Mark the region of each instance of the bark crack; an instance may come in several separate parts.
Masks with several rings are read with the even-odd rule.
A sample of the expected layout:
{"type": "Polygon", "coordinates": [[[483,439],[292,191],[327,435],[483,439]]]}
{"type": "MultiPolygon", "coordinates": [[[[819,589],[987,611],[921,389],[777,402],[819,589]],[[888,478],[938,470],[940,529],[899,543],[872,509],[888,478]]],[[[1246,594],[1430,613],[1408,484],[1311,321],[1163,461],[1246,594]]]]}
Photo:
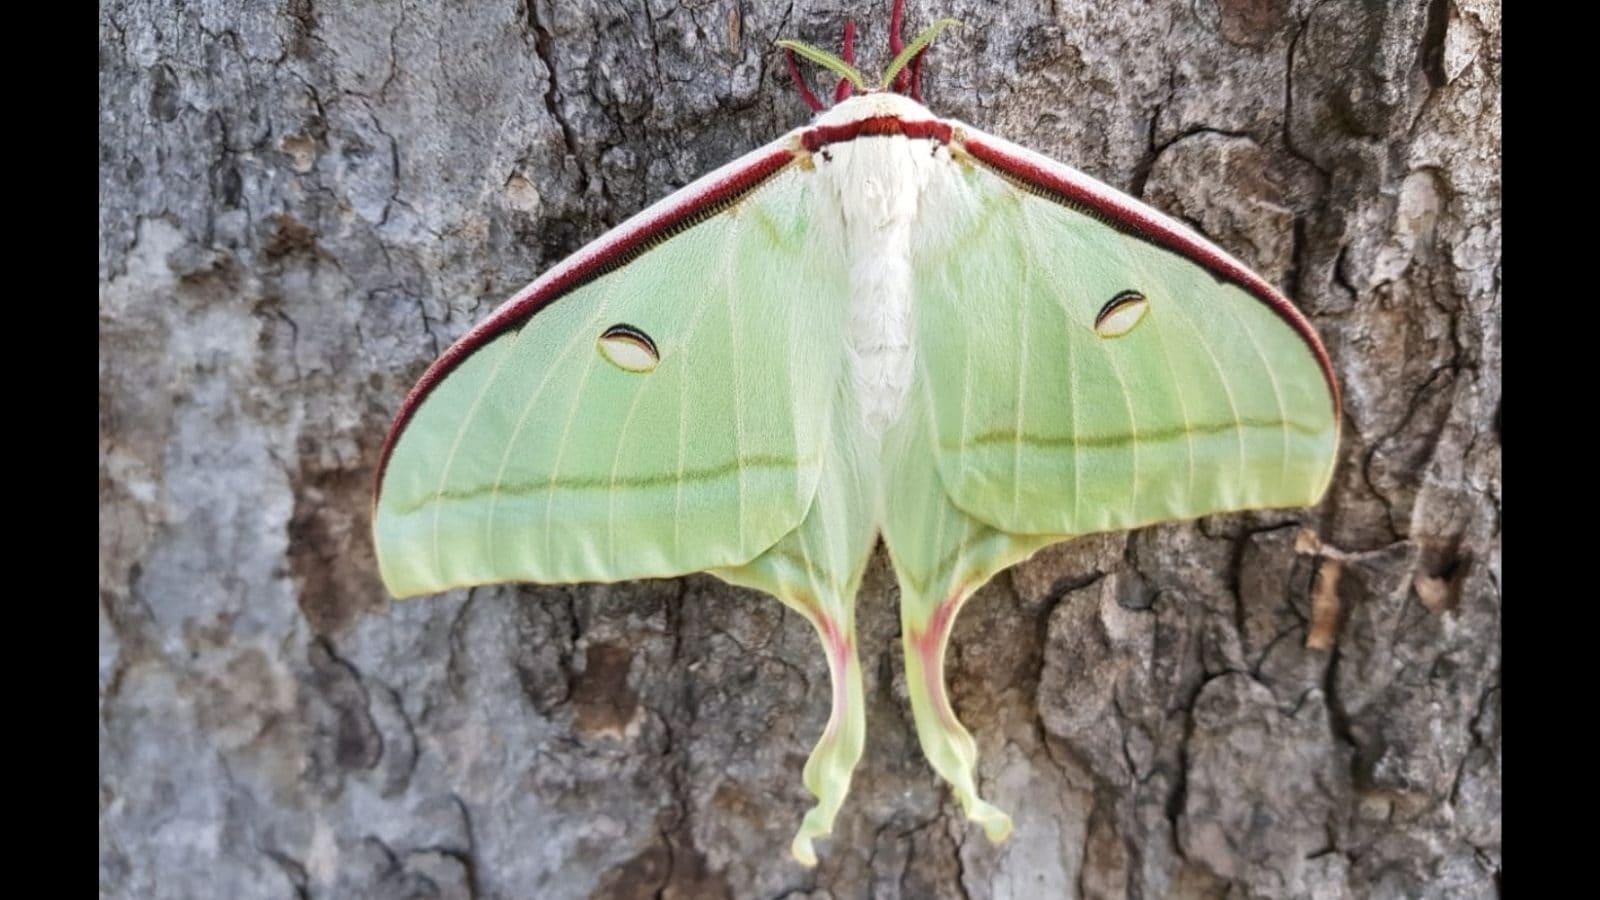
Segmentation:
{"type": "Polygon", "coordinates": [[[586,194],[590,184],[590,177],[575,130],[562,111],[562,98],[554,52],[552,32],[541,22],[538,10],[538,0],[526,0],[526,20],[535,37],[535,49],[548,74],[549,84],[544,94],[545,107],[560,128],[569,158],[573,159],[579,178],[579,195],[586,194]]]}

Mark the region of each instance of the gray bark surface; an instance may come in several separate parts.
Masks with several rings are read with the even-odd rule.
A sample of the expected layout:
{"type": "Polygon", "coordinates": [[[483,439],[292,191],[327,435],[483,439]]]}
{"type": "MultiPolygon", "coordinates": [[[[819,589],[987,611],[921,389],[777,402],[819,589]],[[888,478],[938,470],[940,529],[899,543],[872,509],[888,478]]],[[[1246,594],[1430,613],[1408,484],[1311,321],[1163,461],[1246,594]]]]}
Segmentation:
{"type": "Polygon", "coordinates": [[[102,0],[100,12],[99,888],[108,897],[1323,897],[1493,897],[1500,881],[1500,9],[1497,0],[1176,0],[1131,4],[917,0],[907,31],[948,14],[966,22],[935,44],[924,75],[929,106],[1062,160],[1188,220],[1285,289],[1325,337],[1346,393],[1343,447],[1333,490],[1318,509],[1228,516],[1085,539],[1048,550],[984,587],[956,624],[948,668],[955,707],[980,744],[980,786],[1018,825],[1000,848],[965,822],[917,747],[904,689],[893,578],[880,552],[859,598],[870,737],[849,799],[814,871],[795,865],[785,848],[808,803],[799,770],[826,717],[826,664],[808,625],[772,600],[704,577],[603,587],[497,587],[391,604],[377,578],[367,529],[374,460],[400,399],[438,352],[539,272],[661,195],[809,118],[771,45],[782,36],[834,47],[847,12],[861,22],[865,69],[881,68],[888,1],[674,0],[501,3],[102,0]],[[1320,535],[1323,552],[1303,552],[1302,527],[1320,535]]]}

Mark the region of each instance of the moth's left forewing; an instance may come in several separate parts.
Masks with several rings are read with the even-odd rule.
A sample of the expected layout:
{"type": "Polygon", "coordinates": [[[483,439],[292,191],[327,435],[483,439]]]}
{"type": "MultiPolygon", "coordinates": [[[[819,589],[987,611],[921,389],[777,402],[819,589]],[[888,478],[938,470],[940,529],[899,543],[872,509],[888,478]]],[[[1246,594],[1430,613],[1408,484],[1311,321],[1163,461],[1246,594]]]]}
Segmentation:
{"type": "Polygon", "coordinates": [[[827,228],[814,228],[811,180],[793,164],[792,135],[710,173],[620,225],[538,279],[447,351],[403,404],[382,459],[374,512],[374,540],[384,582],[397,597],[505,581],[560,583],[663,577],[748,563],[802,524],[816,494],[843,354],[845,283],[837,238],[827,228]]]}
{"type": "Polygon", "coordinates": [[[957,506],[995,527],[1015,534],[1082,534],[1241,509],[1304,506],[1318,501],[1330,480],[1339,431],[1339,400],[1327,356],[1310,324],[1277,291],[1234,259],[1178,222],[1070,168],[954,121],[950,164],[936,172],[924,197],[923,220],[913,248],[919,375],[931,398],[939,474],[957,506]]]}

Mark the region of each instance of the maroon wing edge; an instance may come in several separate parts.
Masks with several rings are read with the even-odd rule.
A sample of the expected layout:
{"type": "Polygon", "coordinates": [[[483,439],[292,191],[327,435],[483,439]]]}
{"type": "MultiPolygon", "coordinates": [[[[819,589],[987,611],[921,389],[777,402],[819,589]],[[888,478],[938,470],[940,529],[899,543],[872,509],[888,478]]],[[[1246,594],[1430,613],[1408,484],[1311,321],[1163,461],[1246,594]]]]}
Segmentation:
{"type": "Polygon", "coordinates": [[[479,324],[449,347],[426,371],[404,400],[382,448],[374,481],[373,506],[378,504],[388,463],[402,432],[434,388],[471,355],[502,334],[525,324],[533,315],[556,300],[637,257],[667,237],[736,202],[793,161],[796,153],[786,146],[779,146],[697,188],[690,187],[679,201],[656,211],[648,210],[571,255],[500,306],[489,318],[479,324]]]}
{"type": "Polygon", "coordinates": [[[1121,201],[1109,191],[1099,192],[1026,158],[1014,154],[971,134],[958,138],[964,150],[975,159],[1003,175],[1051,195],[1070,206],[1086,210],[1138,238],[1182,256],[1202,266],[1219,279],[1234,284],[1262,301],[1300,336],[1317,359],[1331,393],[1336,426],[1342,419],[1342,397],[1329,355],[1309,321],[1293,304],[1261,277],[1211,245],[1130,203],[1121,201]]]}

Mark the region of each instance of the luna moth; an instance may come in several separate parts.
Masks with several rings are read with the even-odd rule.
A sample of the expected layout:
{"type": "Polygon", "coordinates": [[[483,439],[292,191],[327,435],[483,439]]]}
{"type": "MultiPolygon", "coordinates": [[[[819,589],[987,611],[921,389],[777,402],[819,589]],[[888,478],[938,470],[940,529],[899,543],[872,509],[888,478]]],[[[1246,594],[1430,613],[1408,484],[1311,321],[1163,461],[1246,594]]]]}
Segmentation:
{"type": "Polygon", "coordinates": [[[1330,358],[1307,320],[1270,284],[1187,227],[1075,170],[962,122],[936,116],[920,103],[920,56],[948,19],[902,44],[903,0],[895,2],[890,31],[892,64],[874,89],[854,66],[852,26],[843,58],[794,42],[779,42],[816,119],[660,200],[539,277],[447,349],[404,400],[378,461],[373,530],[382,579],[397,598],[500,582],[604,582],[705,573],[773,595],[815,626],[832,676],[830,717],[802,775],[815,800],[790,846],[800,863],[815,864],[814,840],[829,835],[865,743],[864,700],[855,629],[855,595],[880,537],[899,581],[905,673],[920,746],[965,811],[997,843],[1013,828],[1007,815],[978,796],[975,741],[957,719],[944,688],[943,660],[952,625],[967,598],[994,575],[1049,545],[1077,536],[1237,510],[1312,505],[1329,485],[1342,415],[1330,358]],[[795,52],[841,75],[833,107],[824,109],[799,76],[795,52]]]}

